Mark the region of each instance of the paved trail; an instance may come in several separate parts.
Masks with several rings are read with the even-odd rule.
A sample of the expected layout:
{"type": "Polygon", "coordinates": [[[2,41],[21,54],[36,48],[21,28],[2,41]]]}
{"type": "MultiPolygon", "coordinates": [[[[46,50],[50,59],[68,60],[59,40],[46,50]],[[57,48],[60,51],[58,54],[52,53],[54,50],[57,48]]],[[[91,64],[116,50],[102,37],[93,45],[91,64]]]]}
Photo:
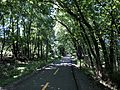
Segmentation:
{"type": "MultiPolygon", "coordinates": [[[[89,79],[85,75],[81,73],[82,74],[74,74],[76,75],[78,80],[79,80],[81,81],[77,81],[79,86],[79,88],[78,89],[75,87],[77,87],[75,82],[75,78],[74,80],[72,70],[71,64],[72,65],[70,58],[71,57],[65,57],[59,62],[57,62],[53,63],[44,69],[45,70],[39,71],[28,78],[16,84],[6,88],[6,90],[8,90],[104,90],[100,88],[95,85],[96,84],[90,85],[92,84],[89,79]]],[[[78,72],[75,68],[75,73],[79,73],[78,72]]]]}

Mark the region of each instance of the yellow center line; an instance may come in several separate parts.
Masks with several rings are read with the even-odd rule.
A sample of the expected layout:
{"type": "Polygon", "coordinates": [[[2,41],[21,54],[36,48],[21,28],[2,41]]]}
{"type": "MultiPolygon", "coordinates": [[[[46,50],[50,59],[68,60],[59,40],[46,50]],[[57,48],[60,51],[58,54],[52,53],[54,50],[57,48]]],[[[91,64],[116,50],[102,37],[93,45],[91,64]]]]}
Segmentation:
{"type": "Polygon", "coordinates": [[[42,89],[42,90],[46,90],[47,86],[48,88],[49,82],[47,82],[42,89]]]}
{"type": "Polygon", "coordinates": [[[59,70],[59,67],[54,73],[53,75],[56,75],[59,70]]]}

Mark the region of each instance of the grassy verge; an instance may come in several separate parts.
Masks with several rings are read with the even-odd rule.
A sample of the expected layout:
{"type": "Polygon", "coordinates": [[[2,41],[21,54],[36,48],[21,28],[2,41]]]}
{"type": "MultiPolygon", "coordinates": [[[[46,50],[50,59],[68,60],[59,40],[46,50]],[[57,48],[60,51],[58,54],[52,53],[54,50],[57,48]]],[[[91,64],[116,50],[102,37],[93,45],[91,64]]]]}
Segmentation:
{"type": "Polygon", "coordinates": [[[22,77],[26,77],[25,76],[30,74],[37,70],[37,69],[42,67],[54,61],[54,60],[58,60],[54,58],[55,59],[49,59],[47,63],[43,60],[38,60],[29,62],[24,64],[20,64],[8,65],[4,65],[0,67],[1,72],[0,73],[0,86],[4,87],[4,86],[9,84],[13,82],[22,78],[22,77]]]}
{"type": "Polygon", "coordinates": [[[96,84],[102,88],[106,90],[119,90],[120,88],[120,77],[119,79],[120,73],[118,72],[114,72],[111,77],[112,78],[108,78],[104,79],[100,77],[97,75],[96,76],[96,72],[95,69],[92,69],[88,67],[82,66],[80,70],[79,68],[80,72],[81,72],[81,71],[85,73],[89,78],[90,79],[94,81],[95,81],[96,84]]]}

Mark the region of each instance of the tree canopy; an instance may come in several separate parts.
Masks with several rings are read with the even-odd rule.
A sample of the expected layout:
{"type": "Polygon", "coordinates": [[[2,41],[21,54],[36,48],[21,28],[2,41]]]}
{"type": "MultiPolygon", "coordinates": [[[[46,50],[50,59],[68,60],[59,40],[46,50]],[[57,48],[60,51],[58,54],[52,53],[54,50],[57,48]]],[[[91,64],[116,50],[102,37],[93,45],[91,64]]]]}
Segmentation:
{"type": "Polygon", "coordinates": [[[53,56],[52,54],[60,54],[63,50],[65,55],[67,53],[73,55],[76,53],[76,55],[80,61],[83,59],[84,64],[91,68],[96,74],[102,78],[111,78],[117,82],[115,74],[120,75],[119,70],[120,72],[120,10],[120,1],[118,0],[63,0],[0,0],[0,45],[1,57],[0,62],[5,62],[6,58],[11,55],[13,59],[13,61],[26,59],[27,61],[31,61],[32,59],[39,58],[40,60],[45,59],[46,63],[49,58],[53,56]]]}

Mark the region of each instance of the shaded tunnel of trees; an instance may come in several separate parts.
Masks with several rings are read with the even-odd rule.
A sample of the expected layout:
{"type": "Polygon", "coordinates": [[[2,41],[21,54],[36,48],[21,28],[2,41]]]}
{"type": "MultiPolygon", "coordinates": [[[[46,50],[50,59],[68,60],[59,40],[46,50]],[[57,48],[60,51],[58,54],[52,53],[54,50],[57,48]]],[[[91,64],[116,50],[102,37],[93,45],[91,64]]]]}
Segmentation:
{"type": "MultiPolygon", "coordinates": [[[[120,27],[120,0],[0,0],[0,69],[3,69],[3,66],[8,64],[14,64],[19,61],[24,62],[29,62],[37,59],[42,61],[40,62],[48,62],[51,57],[54,58],[57,54],[58,56],[63,55],[63,56],[67,53],[77,56],[79,60],[83,59],[83,63],[92,70],[97,77],[104,80],[108,80],[108,78],[115,83],[120,84],[120,27]]],[[[4,70],[3,73],[0,73],[0,78],[5,75],[4,70]]]]}

